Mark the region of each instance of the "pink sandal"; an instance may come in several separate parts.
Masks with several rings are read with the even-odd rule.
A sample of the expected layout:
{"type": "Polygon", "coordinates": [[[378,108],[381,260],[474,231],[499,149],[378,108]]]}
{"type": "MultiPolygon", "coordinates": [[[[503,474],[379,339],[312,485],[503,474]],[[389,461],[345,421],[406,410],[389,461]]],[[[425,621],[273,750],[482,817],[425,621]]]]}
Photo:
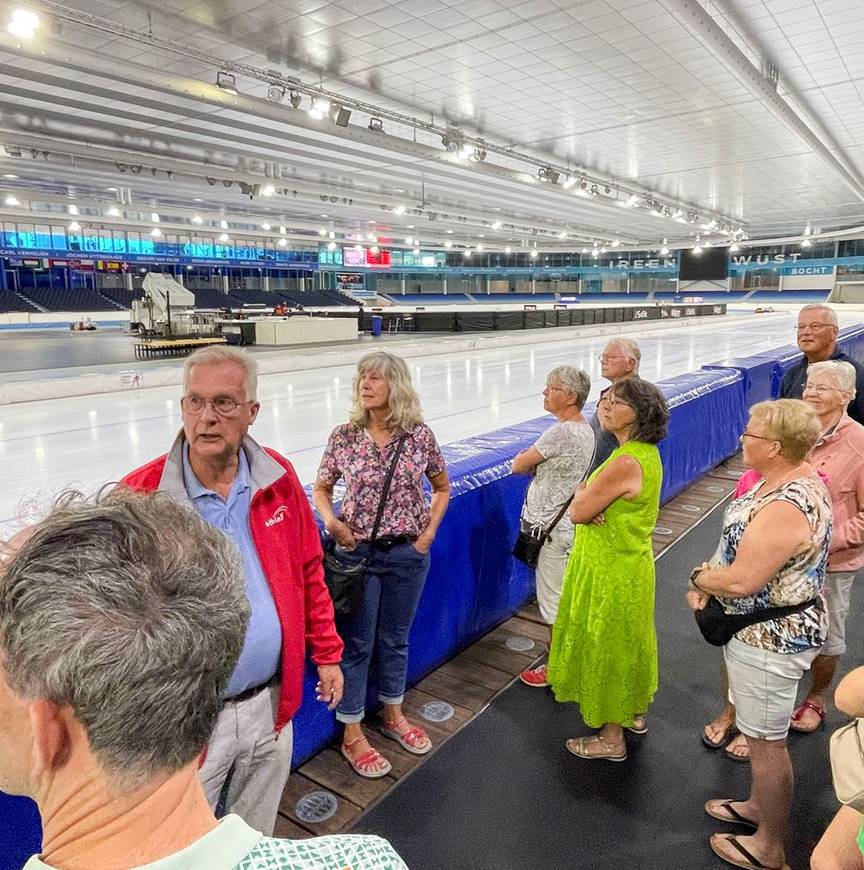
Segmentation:
{"type": "Polygon", "coordinates": [[[382,719],[380,729],[383,736],[396,741],[407,751],[419,755],[424,755],[432,749],[432,744],[426,732],[418,726],[411,726],[403,715],[393,722],[389,723],[382,719]],[[400,734],[397,729],[404,726],[409,726],[407,730],[400,734]]]}
{"type": "Polygon", "coordinates": [[[372,748],[356,756],[352,756],[349,749],[367,738],[363,735],[352,741],[341,745],[341,752],[356,773],[363,777],[373,779],[384,777],[392,770],[392,764],[380,754],[376,749],[372,748]],[[382,761],[384,766],[379,768],[382,761]]]}
{"type": "Polygon", "coordinates": [[[807,699],[793,712],[790,721],[790,728],[795,731],[802,733],[810,733],[814,732],[824,725],[826,717],[826,709],[818,705],[807,699]],[[818,715],[819,719],[818,723],[812,727],[802,727],[800,723],[807,710],[811,710],[818,715]]]}

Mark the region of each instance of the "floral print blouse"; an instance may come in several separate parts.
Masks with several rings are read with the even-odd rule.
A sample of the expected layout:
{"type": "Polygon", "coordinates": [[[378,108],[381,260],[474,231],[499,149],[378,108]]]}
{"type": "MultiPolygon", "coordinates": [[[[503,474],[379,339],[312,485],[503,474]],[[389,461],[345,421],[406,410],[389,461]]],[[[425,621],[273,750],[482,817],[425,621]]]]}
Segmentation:
{"type": "MultiPolygon", "coordinates": [[[[770,607],[797,604],[819,595],[823,587],[832,528],[832,508],[826,487],[815,473],[792,481],[765,495],[759,495],[764,488],[764,481],[730,503],[725,512],[723,530],[717,552],[712,560],[712,565],[727,566],[734,562],[738,546],[748,525],[760,510],[775,501],[786,501],[798,507],[806,517],[811,530],[810,544],[805,550],[792,556],[766,586],[751,596],[739,598],[718,598],[727,613],[750,613],[770,607]]],[[[795,654],[821,646],[825,642],[828,622],[822,597],[814,606],[787,616],[754,624],[738,632],[734,638],[754,647],[783,654],[795,654]]]]}
{"type": "MultiPolygon", "coordinates": [[[[357,539],[362,541],[370,538],[388,469],[401,433],[394,434],[382,450],[366,429],[359,429],[350,424],[342,424],[332,431],[318,470],[318,478],[330,487],[342,478],[346,487],[342,498],[340,519],[349,526],[357,539]]],[[[422,533],[430,520],[430,510],[423,490],[423,477],[432,478],[446,469],[445,461],[432,431],[424,422],[408,431],[397,463],[377,537],[406,535],[416,537],[422,533]]]]}

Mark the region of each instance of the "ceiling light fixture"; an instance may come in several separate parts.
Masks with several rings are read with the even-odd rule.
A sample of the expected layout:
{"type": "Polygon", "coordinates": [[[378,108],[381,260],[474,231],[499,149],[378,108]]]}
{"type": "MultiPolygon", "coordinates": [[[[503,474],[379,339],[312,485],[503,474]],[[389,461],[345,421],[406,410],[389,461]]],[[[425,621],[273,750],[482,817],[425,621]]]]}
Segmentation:
{"type": "Polygon", "coordinates": [[[562,231],[558,234],[558,238],[564,240],[567,236],[567,235],[566,231],[562,231]]]}
{"type": "Polygon", "coordinates": [[[75,221],[71,221],[68,225],[67,229],[73,232],[80,231],[81,227],[79,223],[75,221]]]}
{"type": "Polygon", "coordinates": [[[669,255],[670,251],[670,250],[667,245],[666,246],[665,244],[661,247],[659,252],[661,256],[665,256],[669,255]]]}
{"type": "Polygon", "coordinates": [[[499,220],[497,220],[491,224],[491,229],[495,230],[499,230],[502,226],[502,222],[499,220]]]}
{"type": "Polygon", "coordinates": [[[220,228],[224,229],[228,229],[228,224],[227,220],[223,219],[221,220],[220,221],[220,228]]]}
{"type": "Polygon", "coordinates": [[[191,222],[194,224],[199,225],[203,224],[203,219],[200,214],[196,214],[191,218],[191,222]]]}
{"type": "Polygon", "coordinates": [[[533,259],[537,257],[538,256],[538,252],[536,248],[530,251],[530,257],[533,259]]]}
{"type": "Polygon", "coordinates": [[[384,127],[383,122],[381,118],[377,116],[371,116],[368,125],[368,130],[372,132],[380,133],[384,132],[384,127]]]}
{"type": "Polygon", "coordinates": [[[400,204],[393,208],[393,213],[398,216],[403,215],[406,211],[406,207],[400,204]]]}
{"type": "Polygon", "coordinates": [[[153,227],[155,228],[152,228],[150,234],[154,237],[159,237],[162,235],[162,231],[157,227],[153,227]]]}
{"type": "Polygon", "coordinates": [[[572,176],[568,176],[563,183],[563,188],[567,190],[571,189],[576,183],[576,178],[572,176]]]}
{"type": "Polygon", "coordinates": [[[222,233],[218,238],[219,243],[220,242],[227,242],[230,240],[228,234],[226,233],[222,233]]]}
{"type": "Polygon", "coordinates": [[[278,242],[279,246],[283,247],[287,246],[288,242],[289,241],[285,238],[280,238],[278,242]]]}
{"type": "Polygon", "coordinates": [[[348,126],[352,112],[339,103],[334,103],[330,105],[328,112],[330,118],[336,125],[344,128],[348,126]]]}
{"type": "Polygon", "coordinates": [[[108,216],[115,217],[120,217],[121,213],[118,207],[110,207],[106,212],[108,216]]]}
{"type": "Polygon", "coordinates": [[[159,223],[160,221],[160,215],[156,212],[152,212],[151,215],[151,221],[155,223],[159,223]]]}
{"type": "Polygon", "coordinates": [[[294,109],[298,109],[302,102],[302,97],[300,93],[294,90],[291,90],[289,96],[289,100],[291,104],[294,109]]]}
{"type": "Polygon", "coordinates": [[[809,239],[805,237],[802,241],[800,246],[803,248],[809,248],[811,247],[811,243],[809,239]]]}
{"type": "Polygon", "coordinates": [[[79,213],[79,208],[73,204],[68,206],[68,213],[72,216],[77,216],[79,213]]]}
{"type": "Polygon", "coordinates": [[[701,254],[702,252],[702,247],[698,244],[692,248],[692,253],[697,256],[701,254]]]}
{"type": "Polygon", "coordinates": [[[218,71],[216,79],[216,86],[225,91],[234,95],[238,94],[236,86],[236,80],[234,75],[225,71],[218,71]]]}
{"type": "Polygon", "coordinates": [[[453,244],[451,240],[445,240],[444,243],[444,247],[447,248],[452,248],[453,244]]]}
{"type": "Polygon", "coordinates": [[[8,206],[12,207],[20,205],[19,201],[14,195],[10,195],[5,198],[4,203],[7,207],[8,206]]]}
{"type": "Polygon", "coordinates": [[[512,251],[511,247],[507,246],[506,248],[505,246],[504,253],[506,254],[510,254],[512,251]]]}
{"type": "Polygon", "coordinates": [[[415,256],[420,254],[420,248],[416,247],[414,247],[412,252],[415,256]]]}
{"type": "Polygon", "coordinates": [[[471,251],[468,247],[463,252],[463,256],[468,259],[471,255],[471,251]]]}
{"type": "Polygon", "coordinates": [[[265,197],[269,197],[274,195],[276,189],[274,185],[269,183],[260,188],[260,196],[265,197]]]}
{"type": "Polygon", "coordinates": [[[39,27],[39,19],[37,15],[30,10],[18,8],[14,10],[7,28],[8,32],[13,35],[23,39],[30,39],[34,38],[36,29],[39,27]]]}
{"type": "Polygon", "coordinates": [[[733,243],[729,248],[729,252],[734,253],[738,252],[740,249],[739,245],[737,243],[733,243]]]}
{"type": "Polygon", "coordinates": [[[261,224],[261,229],[265,231],[269,231],[271,228],[271,224],[267,222],[265,222],[261,224]]]}
{"type": "Polygon", "coordinates": [[[316,120],[321,120],[330,110],[330,103],[326,100],[313,98],[311,106],[308,111],[309,116],[316,120]]]}
{"type": "Polygon", "coordinates": [[[279,103],[283,101],[286,94],[285,88],[278,85],[271,84],[268,88],[267,93],[267,100],[274,103],[279,103]]]}
{"type": "Polygon", "coordinates": [[[280,226],[279,229],[279,231],[281,235],[285,235],[287,231],[285,226],[280,226]]]}

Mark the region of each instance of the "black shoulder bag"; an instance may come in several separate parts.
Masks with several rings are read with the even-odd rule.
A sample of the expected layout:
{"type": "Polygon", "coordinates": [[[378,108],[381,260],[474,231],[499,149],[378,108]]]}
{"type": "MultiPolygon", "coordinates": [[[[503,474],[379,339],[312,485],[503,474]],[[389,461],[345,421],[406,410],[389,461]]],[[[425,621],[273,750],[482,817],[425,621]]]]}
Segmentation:
{"type": "Polygon", "coordinates": [[[540,551],[553,530],[563,517],[575,496],[571,496],[558,513],[550,525],[545,528],[541,526],[532,526],[521,528],[515,541],[512,553],[515,558],[532,568],[536,568],[539,558],[540,551]]]}
{"type": "MultiPolygon", "coordinates": [[[[369,556],[357,562],[344,560],[336,550],[336,541],[333,537],[322,537],[324,578],[333,602],[335,616],[338,621],[342,621],[352,616],[360,606],[368,564],[369,556]]],[[[398,440],[383,487],[373,528],[369,541],[370,549],[377,537],[395,469],[406,437],[404,433],[398,440]]]]}
{"type": "Polygon", "coordinates": [[[800,612],[816,604],[819,600],[818,596],[794,605],[772,607],[745,614],[727,614],[717,598],[712,596],[704,609],[695,611],[695,618],[700,631],[707,642],[716,646],[725,646],[736,633],[751,625],[800,612]]]}

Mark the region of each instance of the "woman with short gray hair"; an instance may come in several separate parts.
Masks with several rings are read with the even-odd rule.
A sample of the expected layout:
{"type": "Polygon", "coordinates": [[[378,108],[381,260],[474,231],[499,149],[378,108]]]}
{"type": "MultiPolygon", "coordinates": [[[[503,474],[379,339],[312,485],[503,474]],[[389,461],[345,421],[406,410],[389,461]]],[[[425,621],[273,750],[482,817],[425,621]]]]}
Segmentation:
{"type": "MultiPolygon", "coordinates": [[[[574,527],[565,512],[556,523],[556,518],[571,498],[589,466],[594,449],[594,432],[582,414],[582,409],[590,391],[590,379],[586,372],[571,366],[559,366],[548,373],[544,392],[544,409],[554,415],[558,421],[545,431],[535,443],[514,458],[512,468],[513,474],[535,474],[529,486],[521,516],[521,529],[545,536],[535,571],[537,599],[542,618],[549,628],[551,646],[551,631],[556,618],[564,574],[573,543],[574,527]]],[[[528,685],[540,687],[548,685],[545,665],[522,672],[521,680],[528,685]]]]}

